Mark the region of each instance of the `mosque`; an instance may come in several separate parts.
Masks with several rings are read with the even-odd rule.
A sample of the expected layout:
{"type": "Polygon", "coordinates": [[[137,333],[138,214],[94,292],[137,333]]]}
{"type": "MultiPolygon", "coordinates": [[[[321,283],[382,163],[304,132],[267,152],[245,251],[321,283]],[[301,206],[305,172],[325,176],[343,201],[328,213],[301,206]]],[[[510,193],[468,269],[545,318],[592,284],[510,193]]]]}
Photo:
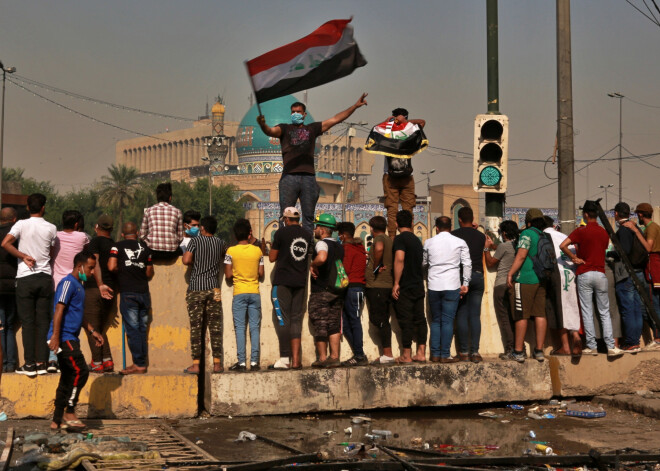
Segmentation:
{"type": "MultiPolygon", "coordinates": [[[[211,108],[211,116],[202,116],[189,128],[148,136],[119,141],[116,146],[116,163],[137,168],[140,174],[165,180],[190,181],[211,175],[213,185],[232,184],[235,188],[236,199],[243,203],[255,234],[270,240],[278,226],[279,210],[279,181],[282,170],[282,157],[279,139],[270,138],[263,133],[256,122],[259,111],[257,105],[251,106],[240,122],[225,121],[225,107],[219,99],[211,108]],[[214,156],[210,138],[221,136],[226,147],[226,156],[214,156]]],[[[362,204],[367,177],[372,173],[375,156],[363,151],[361,138],[358,142],[340,124],[318,138],[316,148],[316,177],[321,190],[316,212],[332,213],[337,220],[353,220],[357,229],[356,235],[364,239],[369,233],[368,221],[373,215],[385,215],[383,204],[362,204]]],[[[290,122],[290,105],[299,100],[290,95],[259,104],[269,126],[290,122]]],[[[415,207],[415,233],[422,239],[427,238],[428,215],[425,205],[415,207]]],[[[315,121],[308,111],[305,124],[315,121]]]]}

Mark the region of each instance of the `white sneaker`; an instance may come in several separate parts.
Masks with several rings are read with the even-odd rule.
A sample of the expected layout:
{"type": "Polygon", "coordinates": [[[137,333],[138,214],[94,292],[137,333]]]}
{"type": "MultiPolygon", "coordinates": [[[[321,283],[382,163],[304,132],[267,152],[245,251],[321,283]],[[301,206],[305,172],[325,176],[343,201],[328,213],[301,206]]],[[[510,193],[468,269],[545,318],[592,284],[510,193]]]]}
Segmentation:
{"type": "Polygon", "coordinates": [[[655,351],[660,350],[660,342],[654,340],[644,347],[641,349],[644,351],[655,351]]]}
{"type": "Polygon", "coordinates": [[[582,349],[582,355],[589,355],[596,356],[598,355],[598,351],[595,349],[586,348],[582,349]]]}
{"type": "Polygon", "coordinates": [[[617,347],[615,347],[613,348],[608,350],[607,356],[610,357],[621,356],[625,352],[617,347]]]}
{"type": "Polygon", "coordinates": [[[269,369],[289,369],[290,365],[289,360],[288,358],[280,357],[274,364],[269,366],[269,369]]]}

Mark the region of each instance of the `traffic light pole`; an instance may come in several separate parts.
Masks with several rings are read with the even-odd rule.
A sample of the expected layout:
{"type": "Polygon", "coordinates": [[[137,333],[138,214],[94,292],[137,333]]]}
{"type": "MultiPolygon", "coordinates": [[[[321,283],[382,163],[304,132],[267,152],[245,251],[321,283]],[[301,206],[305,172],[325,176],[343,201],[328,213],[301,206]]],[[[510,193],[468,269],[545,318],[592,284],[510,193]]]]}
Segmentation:
{"type": "MultiPolygon", "coordinates": [[[[487,0],[487,82],[488,114],[500,114],[499,107],[499,85],[498,54],[498,0],[487,0]]],[[[487,219],[488,230],[496,231],[504,215],[504,208],[505,194],[501,193],[491,193],[485,192],[485,212],[487,219]]]]}

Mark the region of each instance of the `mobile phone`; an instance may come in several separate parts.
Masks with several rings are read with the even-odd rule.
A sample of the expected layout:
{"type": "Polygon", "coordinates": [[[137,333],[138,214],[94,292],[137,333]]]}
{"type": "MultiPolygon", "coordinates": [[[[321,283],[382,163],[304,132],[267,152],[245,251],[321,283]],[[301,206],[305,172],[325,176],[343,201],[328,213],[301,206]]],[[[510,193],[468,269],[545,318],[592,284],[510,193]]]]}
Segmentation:
{"type": "Polygon", "coordinates": [[[381,263],[376,266],[373,272],[374,276],[376,276],[378,275],[380,270],[383,266],[383,264],[381,263]]]}

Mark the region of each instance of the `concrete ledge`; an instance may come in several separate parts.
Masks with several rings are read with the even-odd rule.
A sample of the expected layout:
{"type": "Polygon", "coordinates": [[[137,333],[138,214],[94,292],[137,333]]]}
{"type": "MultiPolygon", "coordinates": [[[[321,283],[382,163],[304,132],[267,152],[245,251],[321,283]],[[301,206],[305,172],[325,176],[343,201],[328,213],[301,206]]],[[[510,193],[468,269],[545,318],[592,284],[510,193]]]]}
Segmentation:
{"type": "Polygon", "coordinates": [[[341,368],[326,370],[307,369],[296,371],[221,374],[211,376],[211,389],[207,393],[207,401],[210,405],[209,412],[213,415],[229,415],[236,416],[284,414],[305,412],[425,406],[444,406],[454,404],[484,403],[506,401],[527,401],[548,399],[552,397],[552,388],[548,363],[529,361],[521,365],[509,362],[460,363],[448,365],[430,364],[408,366],[341,368]]]}
{"type": "Polygon", "coordinates": [[[654,397],[653,394],[646,392],[649,394],[639,395],[638,394],[630,395],[600,396],[595,398],[595,400],[605,405],[635,412],[640,413],[649,417],[660,419],[660,398],[654,397]]]}
{"type": "MultiPolygon", "coordinates": [[[[91,375],[82,392],[77,409],[78,416],[84,418],[189,418],[197,415],[198,403],[198,377],[193,375],[159,373],[155,374],[123,376],[117,374],[107,375],[91,375]]],[[[1,385],[0,410],[5,411],[10,418],[51,418],[54,408],[54,400],[60,374],[51,374],[31,378],[17,374],[2,374],[1,385]]]]}
{"type": "Polygon", "coordinates": [[[576,360],[569,357],[550,356],[550,366],[554,394],[558,396],[586,396],[628,394],[644,389],[655,391],[660,390],[660,351],[625,354],[619,358],[608,358],[604,353],[597,356],[583,356],[576,360]]]}

